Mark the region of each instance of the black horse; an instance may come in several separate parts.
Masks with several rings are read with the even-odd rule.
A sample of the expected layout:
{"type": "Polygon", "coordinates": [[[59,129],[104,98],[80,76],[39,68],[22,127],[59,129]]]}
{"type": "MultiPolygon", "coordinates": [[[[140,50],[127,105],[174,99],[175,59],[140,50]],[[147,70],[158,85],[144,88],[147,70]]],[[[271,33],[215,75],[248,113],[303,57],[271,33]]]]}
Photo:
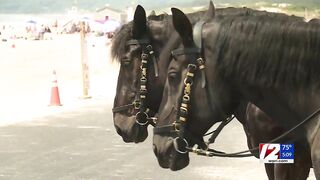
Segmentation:
{"type": "MultiPolygon", "coordinates": [[[[285,88],[296,86],[289,85],[293,79],[281,78],[282,73],[289,73],[291,69],[302,70],[294,65],[279,61],[279,57],[293,61],[304,57],[305,53],[316,53],[309,57],[317,58],[317,51],[313,51],[307,42],[302,43],[310,49],[305,52],[303,48],[301,57],[297,56],[294,58],[288,57],[288,49],[293,46],[286,41],[293,40],[301,49],[301,37],[296,37],[297,31],[305,36],[304,31],[317,36],[317,26],[285,15],[272,17],[268,16],[251,16],[216,18],[204,25],[202,32],[204,49],[200,51],[195,45],[192,33],[192,26],[185,15],[177,9],[173,9],[173,24],[182,38],[182,49],[173,52],[173,60],[169,66],[167,82],[164,91],[163,99],[159,111],[159,116],[155,130],[154,143],[154,151],[161,167],[177,170],[187,166],[189,162],[188,154],[181,154],[175,150],[173,138],[184,136],[189,140],[199,139],[200,145],[203,134],[215,123],[223,120],[232,113],[237,114],[237,110],[244,102],[252,101],[258,104],[264,101],[270,102],[267,107],[263,106],[267,112],[274,112],[274,117],[286,131],[300,120],[289,114],[276,116],[274,110],[284,113],[282,106],[286,99],[282,96],[278,99],[272,96],[276,89],[273,85],[284,88],[291,95],[298,91],[303,89],[305,81],[298,84],[300,89],[293,91],[285,88]],[[192,82],[188,82],[193,75],[192,66],[188,67],[190,61],[197,65],[199,56],[204,56],[207,61],[205,71],[205,76],[197,71],[192,82]],[[279,69],[272,69],[273,57],[278,64],[287,66],[279,69]],[[277,74],[269,80],[267,71],[269,70],[277,74]],[[205,88],[201,87],[204,76],[207,82],[205,88]],[[261,84],[254,84],[258,75],[261,84]],[[174,132],[172,128],[179,129],[179,135],[174,132]],[[284,120],[294,118],[292,123],[284,120]],[[242,75],[248,79],[241,79],[242,75]],[[271,84],[270,80],[277,80],[271,84]],[[275,43],[277,38],[280,44],[275,43]],[[192,138],[187,136],[193,134],[192,138]],[[264,53],[266,48],[268,53],[264,53]],[[269,46],[265,47],[266,42],[269,46]],[[264,72],[260,72],[263,68],[264,72]],[[268,99],[269,95],[272,99],[268,99]]],[[[285,175],[275,174],[275,179],[306,179],[311,165],[308,151],[310,146],[305,140],[310,138],[301,132],[310,132],[306,124],[286,138],[295,142],[297,156],[293,165],[277,165],[277,167],[292,168],[292,172],[285,175]],[[293,175],[299,171],[300,175],[293,175]]],[[[269,141],[282,133],[278,132],[265,141],[269,141]]],[[[317,47],[317,41],[307,40],[317,47]]],[[[277,91],[278,95],[284,95],[285,93],[277,91]]],[[[251,109],[251,113],[255,114],[255,110],[251,109]]],[[[309,86],[314,81],[309,80],[309,86]]],[[[304,61],[310,62],[310,58],[304,61]]],[[[297,61],[302,65],[303,61],[297,61]]],[[[306,77],[312,77],[309,73],[306,77]]],[[[274,122],[270,120],[271,126],[274,122]]],[[[306,69],[302,72],[306,74],[306,69]]],[[[312,69],[312,74],[316,74],[312,69]]],[[[298,100],[303,102],[303,98],[298,100]]],[[[254,132],[259,132],[256,128],[254,132]]],[[[189,141],[188,144],[195,143],[189,141]]],[[[297,106],[298,102],[293,104],[297,106]]],[[[263,122],[255,122],[258,124],[263,122]]]]}
{"type": "MultiPolygon", "coordinates": [[[[155,57],[158,59],[158,77],[155,77],[155,67],[152,61],[148,65],[148,83],[147,85],[148,93],[146,97],[146,106],[156,113],[161,102],[161,96],[166,78],[167,74],[167,68],[169,64],[169,59],[171,50],[176,47],[179,42],[179,37],[174,32],[170,16],[164,14],[159,16],[152,15],[146,18],[145,12],[141,6],[137,6],[133,22],[123,26],[114,38],[112,50],[113,57],[118,60],[121,64],[118,80],[117,94],[114,102],[115,109],[120,109],[120,111],[114,113],[114,121],[117,131],[122,137],[125,142],[142,142],[147,136],[147,125],[139,125],[136,121],[135,115],[139,112],[139,107],[135,110],[132,104],[135,99],[139,99],[140,77],[141,55],[148,45],[152,45],[155,57]],[[133,39],[140,40],[133,43],[127,43],[133,39]]],[[[255,146],[260,142],[266,142],[271,139],[279,133],[279,127],[274,123],[269,125],[270,120],[263,112],[258,110],[254,105],[249,106],[247,118],[245,117],[246,113],[246,103],[239,110],[238,118],[243,124],[246,131],[249,147],[255,146]],[[258,131],[251,127],[260,127],[258,131]],[[244,120],[249,120],[247,124],[244,120]]],[[[217,10],[216,14],[220,16],[231,16],[246,15],[254,13],[264,15],[269,13],[252,10],[245,8],[228,8],[217,10]]],[[[198,22],[205,12],[199,12],[194,14],[189,15],[192,22],[198,22]]],[[[267,165],[266,168],[270,179],[274,179],[274,169],[273,165],[267,165]]],[[[296,175],[300,172],[289,169],[289,171],[284,170],[275,172],[281,172],[281,174],[286,174],[286,172],[294,172],[296,175]]]]}

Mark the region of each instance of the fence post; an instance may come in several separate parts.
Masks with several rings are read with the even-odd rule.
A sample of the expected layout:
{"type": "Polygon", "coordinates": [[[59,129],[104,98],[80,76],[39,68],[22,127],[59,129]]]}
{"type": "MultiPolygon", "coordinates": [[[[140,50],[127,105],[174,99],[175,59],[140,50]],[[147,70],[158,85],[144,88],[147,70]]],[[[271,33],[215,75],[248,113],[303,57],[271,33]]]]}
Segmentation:
{"type": "Polygon", "coordinates": [[[90,82],[89,79],[89,72],[88,59],[87,48],[86,35],[85,24],[86,23],[82,22],[80,24],[80,35],[81,53],[82,73],[83,94],[82,97],[83,98],[91,98],[88,93],[89,91],[90,82]]]}

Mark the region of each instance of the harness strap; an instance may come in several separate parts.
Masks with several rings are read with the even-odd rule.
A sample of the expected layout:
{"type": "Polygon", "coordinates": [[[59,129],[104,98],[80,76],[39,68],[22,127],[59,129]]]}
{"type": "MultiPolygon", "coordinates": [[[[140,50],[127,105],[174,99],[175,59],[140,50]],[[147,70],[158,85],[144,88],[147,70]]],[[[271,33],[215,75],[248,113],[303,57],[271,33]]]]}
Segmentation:
{"type": "Polygon", "coordinates": [[[228,118],[220,123],[220,124],[217,129],[213,132],[211,136],[208,140],[207,145],[211,144],[215,142],[215,140],[225,126],[231,122],[235,117],[236,116],[231,116],[233,117],[228,118]]]}
{"type": "Polygon", "coordinates": [[[130,104],[129,104],[117,107],[113,108],[112,111],[113,113],[117,113],[120,112],[125,111],[130,108],[133,107],[134,107],[134,103],[130,104]]]}
{"type": "Polygon", "coordinates": [[[206,143],[204,142],[203,138],[198,138],[189,131],[186,128],[184,131],[184,136],[185,136],[187,140],[189,140],[193,143],[197,144],[199,148],[200,147],[202,149],[207,149],[208,147],[206,143]]]}
{"type": "MultiPolygon", "coordinates": [[[[207,22],[203,20],[199,20],[201,21],[197,22],[193,28],[193,39],[196,46],[198,48],[201,50],[202,50],[203,43],[202,40],[202,33],[203,25],[207,22]]],[[[204,68],[205,68],[204,63],[204,59],[200,58],[198,58],[197,61],[201,74],[201,82],[202,88],[204,88],[206,84],[206,78],[204,68]]]]}
{"type": "Polygon", "coordinates": [[[177,133],[177,132],[174,125],[172,124],[168,124],[170,125],[157,126],[154,128],[153,129],[154,134],[158,134],[171,133],[177,133]]]}

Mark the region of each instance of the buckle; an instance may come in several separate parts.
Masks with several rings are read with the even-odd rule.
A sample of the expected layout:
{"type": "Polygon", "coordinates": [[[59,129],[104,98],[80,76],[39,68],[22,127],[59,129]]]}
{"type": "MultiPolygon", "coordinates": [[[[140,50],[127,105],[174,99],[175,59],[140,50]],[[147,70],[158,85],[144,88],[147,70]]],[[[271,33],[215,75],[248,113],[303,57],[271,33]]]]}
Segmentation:
{"type": "Polygon", "coordinates": [[[175,137],[177,138],[173,139],[173,144],[176,151],[182,154],[186,154],[188,152],[187,147],[189,147],[189,145],[186,139],[184,137],[183,139],[179,137],[175,137]],[[178,146],[182,144],[180,143],[184,143],[185,144],[184,149],[185,150],[180,150],[179,147],[181,146],[178,146]]]}
{"type": "Polygon", "coordinates": [[[147,114],[144,112],[138,112],[136,115],[136,123],[142,126],[149,124],[148,123],[148,118],[149,118],[147,114]],[[143,122],[141,122],[141,120],[146,120],[143,122]]]}
{"type": "Polygon", "coordinates": [[[136,100],[132,103],[134,107],[134,109],[139,109],[140,107],[140,101],[139,100],[136,100]]]}
{"type": "Polygon", "coordinates": [[[141,55],[141,59],[144,60],[148,59],[148,54],[142,53],[141,55]]]}

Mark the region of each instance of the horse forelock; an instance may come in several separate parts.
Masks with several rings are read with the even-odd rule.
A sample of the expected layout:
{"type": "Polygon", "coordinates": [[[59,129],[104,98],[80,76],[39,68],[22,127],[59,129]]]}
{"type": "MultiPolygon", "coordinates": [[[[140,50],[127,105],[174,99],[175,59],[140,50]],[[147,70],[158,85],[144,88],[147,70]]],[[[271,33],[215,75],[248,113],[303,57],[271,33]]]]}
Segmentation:
{"type": "Polygon", "coordinates": [[[126,44],[128,40],[132,38],[132,32],[133,23],[131,22],[128,23],[123,25],[116,31],[115,35],[112,40],[111,49],[111,54],[112,60],[115,60],[120,63],[121,57],[125,52],[126,54],[126,44]]]}
{"type": "Polygon", "coordinates": [[[266,15],[235,17],[224,18],[219,22],[220,28],[216,42],[214,42],[215,46],[219,52],[217,56],[219,62],[217,66],[218,72],[227,78],[236,78],[251,85],[261,85],[265,87],[312,87],[320,85],[320,51],[318,50],[320,46],[320,26],[316,23],[307,23],[301,18],[288,16],[281,14],[266,13],[266,15]]]}
{"type": "MultiPolygon", "coordinates": [[[[115,35],[112,40],[111,51],[111,53],[112,59],[118,61],[116,62],[120,62],[121,57],[125,52],[126,54],[126,45],[127,41],[133,38],[132,35],[133,22],[132,21],[122,26],[117,30],[115,35]]],[[[162,14],[158,15],[152,15],[147,18],[147,31],[144,35],[148,36],[150,35],[150,31],[154,30],[150,28],[150,24],[153,22],[163,22],[163,33],[167,33],[167,27],[169,23],[169,15],[165,14],[162,14]]]]}

